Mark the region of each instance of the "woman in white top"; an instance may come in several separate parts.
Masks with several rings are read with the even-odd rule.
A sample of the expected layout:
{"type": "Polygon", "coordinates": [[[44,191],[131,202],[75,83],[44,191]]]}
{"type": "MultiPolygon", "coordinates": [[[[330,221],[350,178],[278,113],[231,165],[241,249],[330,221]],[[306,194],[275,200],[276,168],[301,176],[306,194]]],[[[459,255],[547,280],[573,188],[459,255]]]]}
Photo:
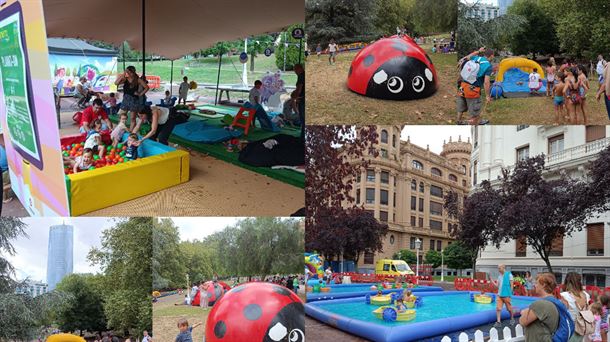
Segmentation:
{"type": "MultiPolygon", "coordinates": [[[[583,288],[580,275],[574,272],[568,272],[564,281],[564,292],[561,292],[561,300],[568,309],[573,320],[576,321],[579,312],[585,309],[588,305],[590,298],[589,294],[582,290],[583,288]]],[[[569,342],[582,342],[584,337],[585,336],[579,335],[575,332],[570,339],[569,342]]]]}
{"type": "Polygon", "coordinates": [[[168,145],[168,140],[177,122],[175,116],[170,114],[170,108],[160,107],[154,106],[145,106],[143,110],[140,111],[136,125],[132,132],[138,134],[140,128],[143,123],[150,123],[150,131],[139,140],[138,144],[147,139],[151,139],[156,140],[164,145],[168,145]]]}

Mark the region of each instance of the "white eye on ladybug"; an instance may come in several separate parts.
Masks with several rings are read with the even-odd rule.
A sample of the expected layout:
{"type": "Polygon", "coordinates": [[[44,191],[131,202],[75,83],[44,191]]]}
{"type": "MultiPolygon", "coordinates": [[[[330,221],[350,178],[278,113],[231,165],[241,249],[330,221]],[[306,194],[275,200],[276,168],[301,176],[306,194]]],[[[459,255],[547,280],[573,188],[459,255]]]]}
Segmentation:
{"type": "Polygon", "coordinates": [[[269,330],[268,335],[273,341],[280,341],[289,334],[286,327],[285,326],[278,322],[269,330]]]}
{"type": "Polygon", "coordinates": [[[417,92],[421,92],[423,91],[425,87],[425,83],[424,79],[420,76],[417,76],[413,78],[412,82],[412,86],[413,90],[417,92]]]}
{"type": "Polygon", "coordinates": [[[404,86],[403,80],[401,78],[396,76],[392,76],[388,81],[387,83],[387,87],[389,91],[393,93],[397,93],[401,92],[404,86]]]}
{"type": "Polygon", "coordinates": [[[295,330],[290,331],[289,336],[289,342],[304,342],[305,340],[304,334],[302,330],[298,329],[293,329],[295,330]]]}

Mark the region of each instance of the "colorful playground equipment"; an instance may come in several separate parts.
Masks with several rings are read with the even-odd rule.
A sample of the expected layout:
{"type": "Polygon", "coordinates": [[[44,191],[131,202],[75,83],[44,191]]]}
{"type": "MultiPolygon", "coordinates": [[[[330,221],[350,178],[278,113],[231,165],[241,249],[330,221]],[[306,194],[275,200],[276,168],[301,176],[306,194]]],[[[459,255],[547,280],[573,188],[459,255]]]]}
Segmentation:
{"type": "Polygon", "coordinates": [[[208,315],[205,328],[205,340],[209,342],[232,341],[251,341],[255,342],[272,341],[305,341],[304,334],[303,304],[299,297],[293,292],[284,287],[270,283],[252,282],[235,287],[224,295],[216,304],[208,315]]]}
{"type": "Polygon", "coordinates": [[[434,94],[438,88],[437,74],[431,60],[422,48],[409,36],[395,36],[383,38],[361,50],[352,61],[348,76],[347,85],[349,89],[359,94],[379,99],[398,100],[409,100],[425,98],[434,94]]]}
{"type": "Polygon", "coordinates": [[[314,253],[305,253],[305,264],[309,271],[314,275],[311,279],[322,279],[324,275],[324,271],[323,266],[324,264],[322,258],[318,254],[314,253]]]}
{"type": "Polygon", "coordinates": [[[46,342],[86,342],[86,340],[85,339],[81,337],[76,335],[70,334],[60,333],[62,334],[54,334],[50,336],[46,339],[46,342]]]}
{"type": "MultiPolygon", "coordinates": [[[[529,80],[529,75],[535,68],[540,76],[540,80],[543,80],[545,76],[544,70],[537,62],[521,57],[511,57],[502,60],[498,66],[498,70],[494,85],[500,86],[502,90],[496,89],[493,94],[497,96],[500,91],[505,97],[510,97],[511,93],[529,93],[530,89],[528,84],[529,80]]],[[[543,81],[542,87],[538,91],[542,92],[547,91],[543,81]]]]}

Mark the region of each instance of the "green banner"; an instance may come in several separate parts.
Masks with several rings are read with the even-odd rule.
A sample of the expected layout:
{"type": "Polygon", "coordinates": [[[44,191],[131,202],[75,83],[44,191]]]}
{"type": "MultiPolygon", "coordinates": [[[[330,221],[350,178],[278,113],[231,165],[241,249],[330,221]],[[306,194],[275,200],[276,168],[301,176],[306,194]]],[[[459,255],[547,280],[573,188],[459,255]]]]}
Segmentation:
{"type": "Polygon", "coordinates": [[[22,43],[21,22],[19,13],[15,13],[0,21],[0,75],[4,96],[8,127],[4,127],[10,134],[11,140],[20,150],[28,155],[27,159],[41,160],[32,115],[33,115],[27,88],[28,81],[26,61],[24,50],[22,43]]]}

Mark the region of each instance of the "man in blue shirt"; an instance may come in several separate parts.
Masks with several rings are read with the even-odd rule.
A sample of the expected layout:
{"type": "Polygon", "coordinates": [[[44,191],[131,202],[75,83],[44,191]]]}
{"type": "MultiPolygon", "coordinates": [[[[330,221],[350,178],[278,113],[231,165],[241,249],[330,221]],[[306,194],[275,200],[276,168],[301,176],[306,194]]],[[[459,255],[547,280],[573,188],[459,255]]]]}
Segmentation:
{"type": "Polygon", "coordinates": [[[481,89],[483,87],[485,91],[486,99],[486,105],[491,101],[491,97],[490,93],[492,68],[491,61],[494,57],[494,51],[483,47],[466,56],[460,60],[460,65],[464,65],[469,60],[475,61],[479,66],[475,83],[468,83],[463,80],[460,83],[460,90],[457,99],[458,123],[460,123],[462,116],[467,111],[471,117],[468,123],[474,125],[483,124],[487,124],[489,120],[481,120],[480,115],[482,110],[481,89]],[[470,94],[477,94],[478,91],[478,96],[474,96],[470,94]]]}

